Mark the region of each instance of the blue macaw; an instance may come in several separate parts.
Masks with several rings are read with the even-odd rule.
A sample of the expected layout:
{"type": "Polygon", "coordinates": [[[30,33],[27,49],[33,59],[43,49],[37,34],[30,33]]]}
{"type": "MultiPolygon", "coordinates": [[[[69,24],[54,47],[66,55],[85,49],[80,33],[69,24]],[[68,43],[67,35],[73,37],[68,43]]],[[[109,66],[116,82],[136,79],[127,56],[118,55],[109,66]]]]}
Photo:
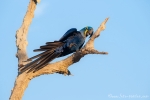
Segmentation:
{"type": "Polygon", "coordinates": [[[28,72],[34,71],[33,72],[37,71],[42,68],[46,66],[51,61],[56,58],[64,56],[69,54],[75,52],[80,49],[83,45],[87,36],[90,36],[90,38],[93,34],[93,28],[89,26],[88,26],[86,27],[85,27],[79,31],[78,32],[76,28],[72,28],[67,31],[58,41],[51,42],[47,42],[46,45],[42,46],[40,46],[40,49],[35,49],[34,52],[39,51],[43,51],[43,52],[39,54],[28,59],[26,60],[28,61],[32,61],[32,62],[29,63],[22,67],[20,71],[23,72],[28,70],[28,72]],[[33,61],[31,60],[35,60],[33,61]]]}

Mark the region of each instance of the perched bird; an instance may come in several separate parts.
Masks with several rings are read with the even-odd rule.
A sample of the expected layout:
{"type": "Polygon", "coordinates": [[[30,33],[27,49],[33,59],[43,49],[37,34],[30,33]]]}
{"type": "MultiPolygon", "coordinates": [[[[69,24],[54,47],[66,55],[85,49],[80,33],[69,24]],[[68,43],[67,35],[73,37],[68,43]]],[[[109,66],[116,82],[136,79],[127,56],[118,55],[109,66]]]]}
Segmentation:
{"type": "Polygon", "coordinates": [[[35,49],[34,52],[39,51],[43,51],[43,52],[39,54],[28,59],[27,60],[27,61],[31,61],[31,62],[27,64],[22,67],[21,66],[20,72],[25,72],[25,71],[29,72],[33,72],[37,71],[42,68],[46,66],[51,61],[56,58],[64,56],[69,54],[75,52],[80,49],[83,45],[87,36],[90,36],[90,38],[93,34],[93,28],[89,26],[85,27],[79,31],[78,32],[76,28],[72,28],[67,31],[58,41],[51,42],[47,42],[46,45],[40,46],[40,49],[35,49]]]}

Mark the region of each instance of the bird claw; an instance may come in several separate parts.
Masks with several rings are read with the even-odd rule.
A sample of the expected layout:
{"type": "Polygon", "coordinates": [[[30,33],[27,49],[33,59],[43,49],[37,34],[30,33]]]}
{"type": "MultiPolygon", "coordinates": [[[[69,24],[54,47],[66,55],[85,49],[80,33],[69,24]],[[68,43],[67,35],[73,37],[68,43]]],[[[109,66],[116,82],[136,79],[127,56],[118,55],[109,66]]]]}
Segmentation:
{"type": "Polygon", "coordinates": [[[67,71],[60,71],[55,73],[64,74],[65,76],[68,75],[68,76],[71,75],[73,76],[69,70],[65,70],[67,71]]]}

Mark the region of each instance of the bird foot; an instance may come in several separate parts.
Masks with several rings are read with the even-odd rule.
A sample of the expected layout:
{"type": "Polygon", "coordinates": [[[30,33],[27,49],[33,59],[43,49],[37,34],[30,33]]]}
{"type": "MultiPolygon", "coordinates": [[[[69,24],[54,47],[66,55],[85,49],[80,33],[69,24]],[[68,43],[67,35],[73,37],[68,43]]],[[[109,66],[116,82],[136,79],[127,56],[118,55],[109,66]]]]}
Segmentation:
{"type": "Polygon", "coordinates": [[[63,71],[55,72],[60,74],[69,75],[67,76],[72,75],[73,76],[69,70],[65,70],[67,71],[63,71]]]}

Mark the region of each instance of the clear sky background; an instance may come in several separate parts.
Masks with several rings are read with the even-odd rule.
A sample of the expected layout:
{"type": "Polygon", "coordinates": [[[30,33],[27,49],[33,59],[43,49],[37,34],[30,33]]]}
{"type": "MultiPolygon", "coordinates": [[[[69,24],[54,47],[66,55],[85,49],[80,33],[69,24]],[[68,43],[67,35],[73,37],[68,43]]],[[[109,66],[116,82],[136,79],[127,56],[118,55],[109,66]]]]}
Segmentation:
{"type": "MultiPolygon", "coordinates": [[[[113,99],[126,100],[130,98],[124,96],[135,96],[131,98],[134,100],[150,100],[150,0],[41,0],[40,4],[38,4],[35,12],[35,16],[30,27],[28,34],[28,44],[27,51],[29,57],[33,56],[38,53],[33,53],[33,49],[39,48],[39,46],[45,44],[45,42],[57,40],[70,28],[76,28],[79,30],[86,26],[92,26],[96,30],[100,24],[105,18],[110,17],[110,18],[106,25],[106,30],[102,32],[100,37],[96,39],[95,44],[95,48],[100,51],[106,51],[110,53],[107,55],[88,55],[83,58],[77,63],[70,66],[69,69],[74,76],[65,76],[58,74],[43,75],[32,80],[29,85],[25,92],[22,100],[109,100],[113,99]]],[[[17,59],[15,56],[17,49],[16,50],[15,37],[16,31],[20,28],[30,0],[3,0],[0,4],[0,48],[1,46],[0,53],[0,100],[8,100],[16,78],[17,74],[17,59]]],[[[63,59],[63,58],[54,60],[57,61],[63,59]]]]}

